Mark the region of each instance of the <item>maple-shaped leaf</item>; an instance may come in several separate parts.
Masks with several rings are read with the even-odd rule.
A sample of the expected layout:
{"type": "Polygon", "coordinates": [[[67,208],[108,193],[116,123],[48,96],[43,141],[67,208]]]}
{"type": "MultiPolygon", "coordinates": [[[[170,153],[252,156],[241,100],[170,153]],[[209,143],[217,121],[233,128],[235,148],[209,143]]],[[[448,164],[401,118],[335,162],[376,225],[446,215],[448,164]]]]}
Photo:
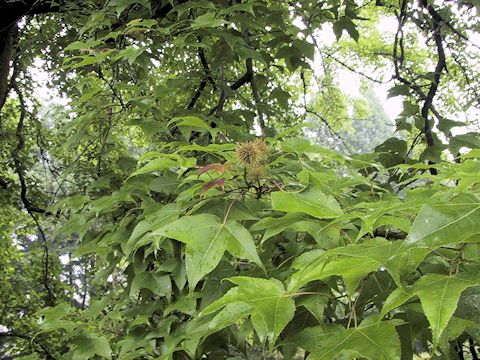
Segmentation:
{"type": "Polygon", "coordinates": [[[239,223],[231,220],[222,222],[217,216],[208,214],[200,214],[202,215],[185,216],[162,228],[155,232],[159,235],[166,236],[182,242],[186,244],[185,258],[186,266],[186,272],[190,287],[193,290],[198,282],[209,273],[217,266],[226,250],[235,257],[249,260],[254,263],[263,268],[263,265],[259,257],[252,237],[248,230],[239,223]]]}

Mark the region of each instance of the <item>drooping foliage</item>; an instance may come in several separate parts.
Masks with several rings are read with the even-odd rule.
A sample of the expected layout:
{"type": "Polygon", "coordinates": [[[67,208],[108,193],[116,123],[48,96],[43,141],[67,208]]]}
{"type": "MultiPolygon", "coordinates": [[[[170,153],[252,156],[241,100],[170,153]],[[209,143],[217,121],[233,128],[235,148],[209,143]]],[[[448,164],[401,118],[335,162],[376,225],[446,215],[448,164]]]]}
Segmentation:
{"type": "Polygon", "coordinates": [[[296,1],[245,0],[153,1],[148,0],[72,1],[6,1],[1,4],[6,26],[0,29],[1,80],[0,258],[0,355],[23,359],[403,359],[455,359],[478,358],[480,275],[480,145],[475,118],[478,105],[478,4],[474,1],[296,1]],[[387,127],[385,112],[372,89],[377,82],[390,84],[390,97],[403,97],[403,110],[395,121],[396,133],[387,127]],[[364,79],[362,97],[351,99],[342,92],[339,70],[364,79]],[[377,25],[386,19],[397,28],[382,35],[377,25]],[[323,137],[318,145],[303,137],[314,133],[323,137]],[[330,30],[337,42],[323,41],[330,30]]]}

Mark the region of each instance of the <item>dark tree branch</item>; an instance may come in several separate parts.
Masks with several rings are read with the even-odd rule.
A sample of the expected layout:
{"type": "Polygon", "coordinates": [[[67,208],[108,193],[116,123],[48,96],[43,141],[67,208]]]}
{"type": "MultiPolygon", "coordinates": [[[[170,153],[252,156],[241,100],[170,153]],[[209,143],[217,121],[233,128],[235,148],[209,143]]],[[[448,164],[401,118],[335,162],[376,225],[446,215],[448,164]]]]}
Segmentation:
{"type": "Polygon", "coordinates": [[[46,291],[45,306],[55,306],[55,296],[50,286],[49,276],[50,262],[50,256],[46,236],[44,231],[39,222],[37,217],[33,213],[29,211],[29,214],[33,219],[40,234],[44,250],[43,261],[44,259],[44,265],[43,284],[46,291]]]}
{"type": "Polygon", "coordinates": [[[326,57],[330,58],[336,62],[350,71],[355,73],[373,82],[380,84],[385,84],[391,81],[391,79],[387,81],[379,80],[372,77],[362,72],[357,70],[351,66],[347,64],[335,57],[331,54],[326,53],[326,57]]]}
{"type": "Polygon", "coordinates": [[[307,108],[305,108],[306,113],[308,113],[316,116],[322,123],[326,125],[331,135],[335,136],[349,153],[349,154],[353,154],[352,150],[338,133],[335,131],[324,117],[316,112],[307,108]]]}
{"type": "Polygon", "coordinates": [[[188,110],[192,110],[201,95],[203,91],[206,86],[207,82],[205,79],[202,79],[199,85],[191,99],[187,107],[188,110]]]}
{"type": "Polygon", "coordinates": [[[407,234],[401,231],[389,231],[385,229],[376,229],[373,233],[374,236],[378,237],[382,237],[391,240],[403,240],[406,238],[407,234]]]}
{"type": "Polygon", "coordinates": [[[18,38],[18,27],[16,24],[5,31],[0,33],[0,110],[2,109],[8,95],[10,89],[8,80],[10,60],[12,57],[14,46],[18,38]]]}
{"type": "Polygon", "coordinates": [[[14,338],[18,338],[26,340],[33,344],[37,345],[45,355],[46,359],[50,360],[51,359],[55,359],[45,346],[39,343],[38,340],[27,335],[22,334],[14,332],[0,332],[0,338],[9,338],[7,337],[14,338]]]}
{"type": "MultiPolygon", "coordinates": [[[[261,108],[261,100],[255,78],[253,67],[253,58],[246,58],[246,73],[251,75],[249,80],[252,93],[255,103],[259,119],[259,125],[261,130],[261,134],[264,135],[265,126],[264,114],[261,108]]],[[[246,28],[243,32],[243,37],[246,44],[250,47],[250,37],[249,33],[246,28]]]]}
{"type": "Polygon", "coordinates": [[[10,1],[0,1],[0,12],[2,15],[2,24],[0,28],[0,33],[7,31],[20,20],[23,16],[30,15],[44,14],[51,12],[59,12],[65,1],[37,0],[14,0],[10,1]]]}
{"type": "Polygon", "coordinates": [[[216,85],[214,80],[211,74],[210,68],[207,60],[206,57],[203,47],[200,47],[198,51],[198,55],[200,60],[206,76],[208,81],[210,82],[214,90],[216,90],[216,85]]]}
{"type": "Polygon", "coordinates": [[[465,360],[464,354],[463,351],[463,344],[459,341],[457,339],[457,342],[455,346],[455,350],[458,356],[459,360],[465,360]]]}
{"type": "Polygon", "coordinates": [[[23,127],[27,112],[23,95],[18,86],[15,77],[13,77],[11,87],[18,95],[20,106],[20,116],[16,130],[17,146],[13,149],[12,154],[14,162],[15,172],[16,172],[20,182],[20,198],[25,208],[34,221],[41,236],[44,249],[44,262],[45,264],[43,281],[47,293],[46,302],[46,306],[52,306],[54,303],[54,295],[49,284],[49,252],[45,234],[37,218],[34,213],[51,214],[44,209],[39,208],[30,201],[27,196],[27,188],[23,166],[21,165],[20,153],[24,146],[23,127]]]}
{"type": "Polygon", "coordinates": [[[14,78],[12,80],[11,88],[16,92],[19,99],[20,105],[20,117],[16,129],[16,133],[17,143],[16,147],[12,150],[12,156],[14,163],[14,167],[20,182],[20,197],[23,204],[28,212],[32,212],[46,214],[50,214],[44,209],[42,209],[34,205],[28,198],[27,194],[28,188],[26,183],[24,170],[22,164],[21,165],[20,153],[24,146],[23,129],[25,120],[27,113],[23,96],[23,94],[20,90],[14,78]]]}
{"type": "MultiPolygon", "coordinates": [[[[210,83],[215,91],[216,89],[215,81],[211,75],[210,70],[205,54],[204,50],[201,46],[198,50],[198,55],[204,71],[205,73],[205,78],[202,79],[195,93],[192,97],[187,109],[192,110],[202,93],[207,84],[207,79],[210,83]]],[[[200,42],[200,37],[199,40],[200,42]]]]}
{"type": "MultiPolygon", "coordinates": [[[[424,121],[423,133],[425,134],[425,139],[428,147],[433,147],[435,144],[432,131],[433,127],[432,121],[428,118],[430,110],[440,122],[443,118],[435,109],[433,105],[433,100],[437,92],[443,70],[446,70],[446,60],[441,29],[442,24],[438,21],[439,15],[430,3],[426,0],[420,0],[421,4],[428,12],[431,18],[431,28],[435,42],[438,57],[434,73],[434,77],[430,84],[427,94],[422,90],[420,86],[414,84],[401,75],[401,69],[405,58],[403,42],[403,28],[407,19],[407,2],[403,0],[400,12],[397,14],[398,26],[395,36],[393,51],[393,59],[395,74],[394,78],[406,85],[416,93],[424,103],[421,110],[421,115],[424,121]]],[[[433,175],[437,174],[437,170],[432,167],[429,172],[433,175]]]]}
{"type": "Polygon", "coordinates": [[[469,348],[470,354],[471,352],[472,360],[479,360],[479,358],[477,352],[475,348],[475,346],[474,342],[472,338],[468,338],[469,348]]]}
{"type": "MultiPolygon", "coordinates": [[[[232,91],[236,91],[237,90],[244,85],[248,83],[250,83],[251,79],[253,76],[253,72],[249,71],[248,67],[247,70],[244,75],[237,80],[231,85],[229,87],[232,91]]],[[[224,90],[222,89],[220,97],[217,105],[210,111],[209,115],[223,111],[223,108],[225,103],[228,98],[228,97],[224,90]]]]}
{"type": "MultiPolygon", "coordinates": [[[[428,148],[429,147],[435,146],[432,131],[432,125],[429,119],[429,111],[431,107],[439,85],[442,72],[446,67],[446,60],[441,30],[442,24],[437,21],[438,15],[436,11],[431,4],[429,4],[427,0],[421,0],[422,6],[430,13],[432,20],[432,29],[437,51],[438,60],[434,72],[434,76],[425,99],[424,105],[421,110],[421,114],[424,120],[424,131],[428,148]]],[[[438,171],[434,168],[430,168],[431,175],[436,175],[438,171]]]]}

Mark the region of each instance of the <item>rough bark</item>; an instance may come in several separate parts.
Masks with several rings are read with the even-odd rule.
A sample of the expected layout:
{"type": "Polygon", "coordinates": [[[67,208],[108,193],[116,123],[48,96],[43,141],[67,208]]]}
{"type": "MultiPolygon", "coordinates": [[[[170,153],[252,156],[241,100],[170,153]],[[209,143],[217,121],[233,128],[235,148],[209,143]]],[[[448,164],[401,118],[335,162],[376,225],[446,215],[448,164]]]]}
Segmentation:
{"type": "Polygon", "coordinates": [[[12,57],[15,40],[18,32],[18,28],[16,24],[15,24],[0,34],[0,109],[2,109],[7,97],[9,90],[9,83],[8,79],[10,66],[10,61],[12,57]]]}

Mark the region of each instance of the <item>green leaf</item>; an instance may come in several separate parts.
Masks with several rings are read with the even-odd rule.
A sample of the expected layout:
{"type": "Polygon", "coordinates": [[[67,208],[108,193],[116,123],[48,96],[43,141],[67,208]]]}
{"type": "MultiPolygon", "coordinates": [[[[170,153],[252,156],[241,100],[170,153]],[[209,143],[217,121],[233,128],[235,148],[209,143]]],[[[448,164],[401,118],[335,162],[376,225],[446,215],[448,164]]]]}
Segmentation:
{"type": "Polygon", "coordinates": [[[60,329],[64,329],[68,332],[71,333],[78,325],[74,322],[70,320],[61,319],[69,314],[72,310],[71,306],[66,303],[62,302],[54,307],[47,307],[40,310],[34,315],[40,316],[43,318],[40,323],[40,327],[43,332],[48,332],[60,329]]]}
{"type": "Polygon", "coordinates": [[[469,133],[457,135],[450,140],[450,149],[452,153],[456,156],[461,148],[464,147],[472,149],[476,149],[480,148],[480,134],[471,132],[469,133]]]}
{"type": "Polygon", "coordinates": [[[172,290],[170,276],[159,273],[155,273],[151,271],[145,271],[138,274],[136,274],[131,284],[130,291],[130,298],[135,297],[139,290],[144,289],[148,289],[153,293],[159,296],[169,296],[172,290]]]}
{"type": "Polygon", "coordinates": [[[186,270],[190,288],[193,290],[198,282],[209,273],[217,266],[226,250],[230,252],[235,256],[239,256],[255,263],[259,266],[263,267],[252,238],[248,230],[238,223],[231,220],[222,223],[217,216],[207,214],[186,216],[156,231],[156,234],[169,237],[185,243],[186,247],[185,258],[186,256],[186,270]]]}
{"type": "Polygon", "coordinates": [[[344,29],[347,31],[351,38],[358,42],[359,38],[359,33],[355,25],[350,18],[346,17],[341,17],[340,19],[333,23],[333,30],[337,39],[337,42],[341,37],[344,29]]]}
{"type": "Polygon", "coordinates": [[[470,199],[459,198],[448,204],[430,205],[424,205],[415,220],[404,244],[410,246],[436,248],[448,244],[454,244],[462,241],[469,236],[475,234],[480,233],[480,205],[470,199]]]}
{"type": "Polygon", "coordinates": [[[418,104],[415,104],[409,101],[404,101],[403,104],[403,110],[400,116],[411,116],[416,114],[420,112],[420,109],[418,104]]]}
{"type": "Polygon", "coordinates": [[[222,310],[217,313],[212,320],[211,320],[204,326],[196,330],[205,334],[204,336],[221,330],[226,327],[232,325],[240,320],[244,317],[248,316],[252,311],[252,306],[244,302],[233,302],[225,305],[222,310]]]}
{"type": "Polygon", "coordinates": [[[293,299],[286,294],[285,289],[282,283],[275,279],[266,279],[246,277],[235,277],[227,279],[238,286],[232,289],[224,296],[204,309],[202,313],[206,315],[217,311],[221,308],[233,303],[245,303],[252,308],[243,308],[251,314],[252,322],[258,335],[262,342],[268,338],[271,349],[279,335],[285,327],[293,318],[295,311],[295,303],[293,299]]]}
{"type": "MultiPolygon", "coordinates": [[[[138,241],[139,238],[149,232],[159,229],[177,219],[179,215],[179,208],[178,204],[172,203],[162,207],[161,209],[151,214],[143,220],[138,223],[133,230],[128,240],[122,247],[127,257],[140,246],[145,245],[146,241],[138,241]]],[[[156,234],[152,234],[152,237],[159,236],[156,234]]]]}
{"type": "Polygon", "coordinates": [[[306,329],[295,335],[287,339],[286,343],[293,343],[310,352],[308,360],[330,360],[335,359],[340,355],[346,355],[348,359],[355,357],[364,358],[372,360],[396,360],[400,358],[400,342],[394,326],[400,325],[398,321],[382,321],[377,323],[361,325],[356,328],[346,329],[340,325],[324,325],[306,329]]]}
{"type": "Polygon", "coordinates": [[[456,310],[460,295],[465,289],[479,284],[480,280],[480,276],[472,274],[461,273],[453,276],[449,276],[434,274],[428,274],[419,279],[414,285],[413,290],[420,299],[423,309],[432,329],[433,343],[438,344],[441,336],[451,318],[456,310]]]}
{"type": "Polygon", "coordinates": [[[297,302],[299,306],[304,306],[316,319],[319,323],[323,323],[325,319],[324,318],[324,310],[328,303],[330,299],[330,295],[329,291],[325,290],[319,294],[309,295],[303,298],[297,302]]]}
{"type": "Polygon", "coordinates": [[[179,181],[177,180],[177,176],[173,174],[166,174],[156,178],[149,184],[149,188],[151,191],[160,192],[164,193],[168,195],[174,193],[179,185],[179,181]]]}
{"type": "Polygon", "coordinates": [[[399,96],[405,96],[409,95],[410,88],[406,85],[396,85],[389,89],[387,98],[389,98],[399,96]]]}
{"type": "Polygon", "coordinates": [[[136,171],[130,175],[130,178],[137,175],[149,173],[156,171],[163,170],[168,170],[174,168],[178,166],[178,162],[175,160],[171,158],[167,157],[161,157],[151,161],[141,168],[136,171]]]}
{"type": "Polygon", "coordinates": [[[443,333],[455,311],[461,294],[466,289],[480,284],[480,274],[476,273],[459,273],[451,276],[436,274],[428,274],[423,276],[410,287],[404,289],[400,288],[396,289],[386,300],[382,310],[382,315],[400,306],[416,295],[421,300],[422,307],[431,327],[434,345],[437,345],[443,333]]]}
{"type": "Polygon", "coordinates": [[[72,358],[74,360],[84,360],[92,358],[96,355],[100,356],[107,359],[111,359],[112,350],[111,350],[109,342],[107,338],[93,333],[89,333],[91,334],[81,336],[75,339],[74,344],[74,350],[72,358]]]}
{"type": "Polygon", "coordinates": [[[178,311],[188,315],[193,315],[196,311],[197,303],[197,299],[201,297],[201,294],[197,293],[191,293],[182,297],[177,301],[167,306],[164,311],[164,316],[168,315],[174,311],[178,311]]]}
{"type": "Polygon", "coordinates": [[[448,134],[453,127],[460,127],[465,126],[465,123],[459,121],[455,121],[443,118],[440,118],[437,126],[439,130],[445,134],[448,134]]]}
{"type": "Polygon", "coordinates": [[[117,17],[121,17],[120,16],[126,8],[133,4],[141,4],[149,8],[150,8],[150,4],[148,1],[142,0],[113,0],[108,3],[109,6],[114,6],[116,10],[117,14],[117,17]]]}
{"type": "Polygon", "coordinates": [[[216,18],[214,12],[208,12],[196,18],[193,22],[191,26],[192,29],[197,30],[195,29],[206,28],[213,28],[221,26],[224,22],[224,20],[219,18],[216,18]]]}
{"type": "Polygon", "coordinates": [[[282,232],[287,229],[294,224],[305,219],[306,215],[299,213],[290,213],[278,218],[272,217],[267,217],[260,220],[255,223],[248,229],[252,232],[257,232],[264,231],[264,234],[262,238],[261,243],[263,243],[270,238],[282,232]]]}
{"type": "Polygon", "coordinates": [[[302,212],[321,219],[326,219],[335,218],[343,214],[343,212],[338,203],[332,196],[324,194],[321,190],[314,188],[299,193],[287,192],[272,192],[271,197],[272,209],[287,212],[302,212]]]}
{"type": "MultiPolygon", "coordinates": [[[[292,275],[289,285],[289,289],[297,289],[311,281],[318,280],[323,280],[331,276],[342,276],[347,287],[347,291],[351,294],[354,292],[360,280],[369,273],[378,270],[383,264],[394,276],[401,277],[395,273],[399,263],[398,257],[403,258],[403,253],[398,251],[402,245],[401,241],[392,242],[381,238],[377,238],[358,244],[352,244],[345,247],[335,248],[319,254],[316,250],[306,253],[296,259],[292,267],[299,270],[292,275]]],[[[412,266],[409,264],[409,271],[412,266]]],[[[419,264],[415,263],[415,267],[419,264]]]]}
{"type": "Polygon", "coordinates": [[[185,126],[192,127],[209,131],[211,129],[205,122],[205,121],[198,117],[194,116],[185,116],[181,117],[176,117],[171,120],[168,124],[169,128],[172,124],[175,124],[175,126],[185,126]]]}

